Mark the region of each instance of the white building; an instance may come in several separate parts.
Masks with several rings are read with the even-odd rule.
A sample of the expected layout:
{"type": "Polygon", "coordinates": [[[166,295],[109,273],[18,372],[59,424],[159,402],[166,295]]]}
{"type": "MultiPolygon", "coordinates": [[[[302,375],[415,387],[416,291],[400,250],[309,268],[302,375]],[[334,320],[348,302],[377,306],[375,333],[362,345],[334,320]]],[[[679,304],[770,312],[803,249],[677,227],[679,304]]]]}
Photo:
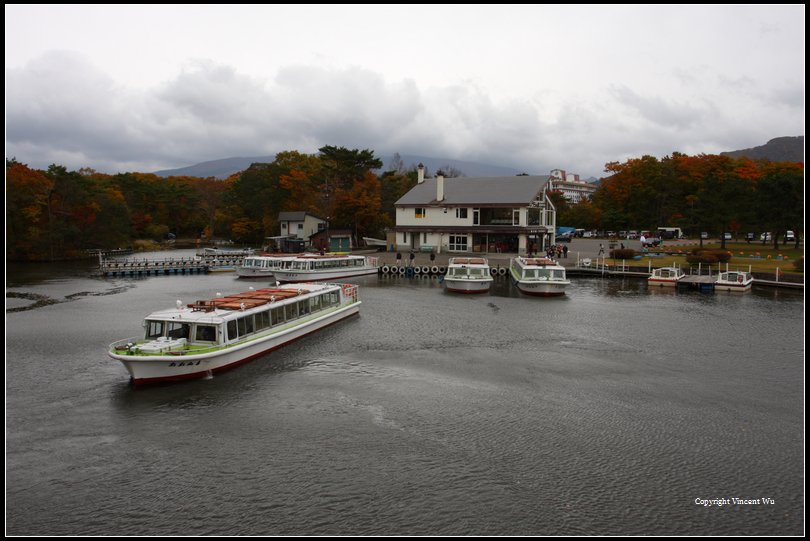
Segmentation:
{"type": "Polygon", "coordinates": [[[579,174],[567,174],[565,170],[555,169],[551,171],[550,180],[551,190],[560,191],[567,200],[574,204],[590,197],[595,192],[597,187],[593,184],[587,182],[581,181],[579,174]]]}
{"type": "Polygon", "coordinates": [[[302,211],[296,212],[279,212],[280,232],[281,237],[296,238],[302,240],[307,240],[315,233],[326,227],[326,221],[317,217],[310,215],[306,212],[302,211]]]}
{"type": "Polygon", "coordinates": [[[554,207],[546,193],[549,176],[486,177],[482,178],[424,178],[424,169],[420,166],[417,185],[396,202],[396,226],[389,232],[388,245],[400,250],[491,253],[504,252],[525,253],[529,251],[535,252],[554,242],[556,220],[554,207]]]}

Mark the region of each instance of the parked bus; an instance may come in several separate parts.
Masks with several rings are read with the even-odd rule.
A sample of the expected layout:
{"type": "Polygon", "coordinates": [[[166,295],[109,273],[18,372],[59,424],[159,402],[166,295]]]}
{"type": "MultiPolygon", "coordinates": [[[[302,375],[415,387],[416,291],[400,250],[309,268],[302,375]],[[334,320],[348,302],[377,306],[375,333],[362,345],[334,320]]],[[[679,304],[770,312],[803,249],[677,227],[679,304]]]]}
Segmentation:
{"type": "Polygon", "coordinates": [[[663,239],[680,239],[685,238],[681,228],[673,227],[659,227],[657,231],[657,236],[663,239]]]}

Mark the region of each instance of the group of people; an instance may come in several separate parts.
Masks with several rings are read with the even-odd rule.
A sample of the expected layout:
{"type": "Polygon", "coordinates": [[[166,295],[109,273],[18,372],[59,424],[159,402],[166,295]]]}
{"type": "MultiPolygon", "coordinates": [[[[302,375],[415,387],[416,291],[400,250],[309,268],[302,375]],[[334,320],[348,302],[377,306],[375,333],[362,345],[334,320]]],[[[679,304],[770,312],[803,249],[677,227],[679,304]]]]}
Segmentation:
{"type": "Polygon", "coordinates": [[[568,246],[564,244],[558,244],[554,245],[550,245],[546,250],[546,256],[550,259],[554,259],[567,258],[568,254],[568,246]]]}

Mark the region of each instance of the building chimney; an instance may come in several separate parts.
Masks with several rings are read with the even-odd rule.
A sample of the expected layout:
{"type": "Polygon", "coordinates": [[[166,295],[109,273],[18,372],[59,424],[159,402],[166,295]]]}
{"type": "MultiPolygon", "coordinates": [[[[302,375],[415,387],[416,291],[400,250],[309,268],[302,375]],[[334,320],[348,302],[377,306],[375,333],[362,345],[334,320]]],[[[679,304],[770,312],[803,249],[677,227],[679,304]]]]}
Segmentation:
{"type": "Polygon", "coordinates": [[[417,179],[417,183],[420,184],[424,182],[425,170],[425,166],[421,163],[419,163],[417,167],[417,172],[418,176],[417,179]]]}
{"type": "Polygon", "coordinates": [[[436,200],[440,202],[444,200],[444,178],[442,174],[437,174],[436,178],[437,184],[437,193],[436,200]]]}

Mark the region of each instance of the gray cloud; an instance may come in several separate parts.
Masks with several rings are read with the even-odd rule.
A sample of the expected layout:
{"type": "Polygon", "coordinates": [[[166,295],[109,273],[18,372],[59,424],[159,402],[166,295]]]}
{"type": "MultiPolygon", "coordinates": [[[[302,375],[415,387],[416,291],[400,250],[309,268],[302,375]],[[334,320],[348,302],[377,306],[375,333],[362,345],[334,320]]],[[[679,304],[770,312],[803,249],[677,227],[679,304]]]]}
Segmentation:
{"type": "Polygon", "coordinates": [[[763,90],[750,78],[725,78],[720,86],[709,90],[707,77],[692,77],[687,70],[673,74],[681,86],[667,97],[649,88],[639,88],[626,84],[596,83],[590,88],[572,88],[553,95],[537,89],[532,97],[495,99],[473,82],[419,88],[413,79],[389,80],[371,70],[354,67],[335,69],[301,65],[284,67],[267,80],[245,75],[230,66],[199,60],[159,86],[138,90],[124,89],[78,54],[48,53],[22,68],[6,69],[7,154],[38,168],[57,162],[72,168],[87,166],[108,172],[170,168],[231,156],[259,156],[290,149],[313,152],[324,143],[373,149],[382,157],[397,152],[506,165],[540,174],[556,166],[588,176],[601,174],[605,162],[646,154],[662,156],[676,150],[690,153],[719,151],[756,146],[775,136],[803,133],[803,85],[786,83],[768,90],[779,107],[762,108],[763,90]],[[745,91],[722,90],[724,85],[745,91]]]}

